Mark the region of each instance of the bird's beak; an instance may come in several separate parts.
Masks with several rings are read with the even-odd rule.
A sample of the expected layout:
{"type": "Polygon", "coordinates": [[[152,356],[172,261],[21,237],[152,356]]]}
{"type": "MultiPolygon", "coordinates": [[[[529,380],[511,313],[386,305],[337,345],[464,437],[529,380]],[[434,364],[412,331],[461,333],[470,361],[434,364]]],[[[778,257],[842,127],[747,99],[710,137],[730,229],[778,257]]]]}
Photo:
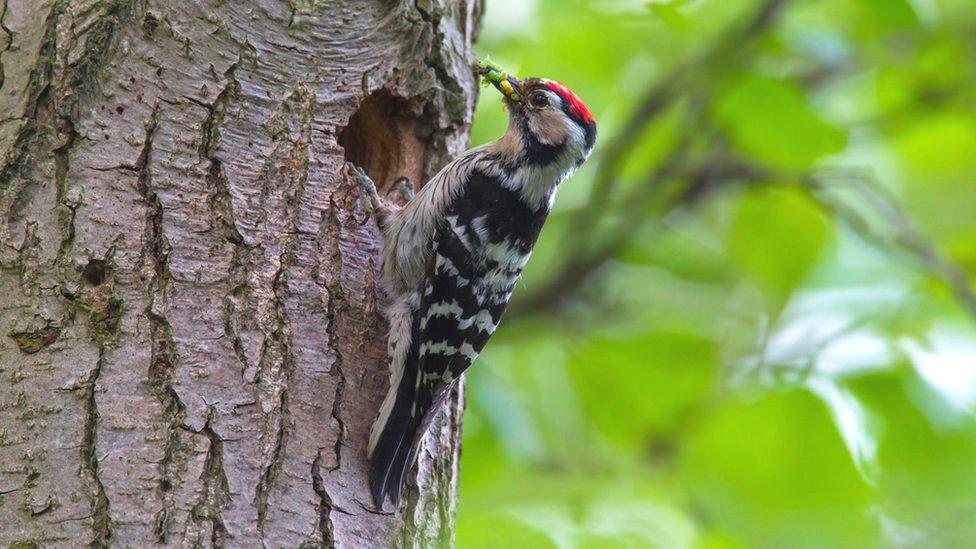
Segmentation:
{"type": "Polygon", "coordinates": [[[503,86],[507,91],[503,90],[503,93],[510,102],[521,103],[523,95],[521,82],[515,77],[509,75],[505,83],[504,81],[503,86]]]}
{"type": "Polygon", "coordinates": [[[508,102],[515,103],[520,103],[522,100],[522,89],[521,82],[515,77],[510,75],[499,66],[487,59],[478,63],[475,68],[475,72],[481,77],[485,85],[491,84],[502,93],[508,102]]]}

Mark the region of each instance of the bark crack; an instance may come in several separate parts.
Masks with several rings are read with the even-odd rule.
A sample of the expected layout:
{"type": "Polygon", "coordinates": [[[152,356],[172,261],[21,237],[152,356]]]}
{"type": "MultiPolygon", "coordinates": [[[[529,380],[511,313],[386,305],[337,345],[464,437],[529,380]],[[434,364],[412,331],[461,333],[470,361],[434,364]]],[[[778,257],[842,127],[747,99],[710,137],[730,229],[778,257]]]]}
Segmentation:
{"type": "Polygon", "coordinates": [[[257,509],[257,525],[260,533],[264,538],[264,529],[267,519],[269,494],[281,469],[286,439],[286,430],[285,420],[288,415],[288,406],[287,393],[282,389],[278,407],[279,413],[274,423],[275,435],[275,441],[271,453],[270,459],[260,476],[256,490],[255,499],[255,505],[257,509]]]}
{"type": "MultiPolygon", "coordinates": [[[[200,431],[193,430],[186,426],[181,428],[194,433],[204,435],[207,439],[209,444],[200,479],[204,483],[200,498],[194,505],[190,512],[191,521],[195,523],[206,521],[210,523],[211,531],[210,547],[221,548],[225,546],[230,536],[222,517],[222,509],[231,499],[229,485],[223,461],[223,446],[225,439],[216,432],[213,427],[213,422],[216,411],[213,407],[208,407],[207,419],[200,431]]],[[[184,545],[188,541],[184,531],[184,545]]],[[[199,545],[198,539],[194,547],[199,545]]]]}
{"type": "Polygon", "coordinates": [[[341,269],[343,264],[343,260],[340,242],[342,229],[339,217],[339,208],[335,201],[334,197],[330,197],[330,207],[329,218],[332,223],[332,230],[335,244],[330,255],[329,264],[333,266],[330,278],[327,283],[327,312],[328,325],[327,329],[329,350],[334,354],[334,361],[329,373],[338,378],[334,395],[331,416],[337,424],[338,430],[333,448],[335,459],[335,465],[329,471],[338,470],[341,466],[341,451],[346,433],[346,426],[341,416],[341,412],[346,380],[343,370],[343,354],[339,341],[338,318],[338,310],[346,301],[342,286],[341,269]]]}
{"type": "Polygon", "coordinates": [[[289,417],[287,383],[290,372],[293,367],[293,361],[287,329],[287,314],[284,308],[283,297],[283,290],[287,250],[279,258],[279,267],[274,276],[272,286],[274,297],[274,317],[276,325],[271,338],[266,346],[274,347],[276,352],[264,355],[264,357],[278,356],[281,379],[277,380],[275,389],[278,393],[277,412],[272,415],[271,427],[275,439],[270,453],[270,458],[261,474],[256,488],[255,503],[258,512],[257,523],[258,529],[263,538],[268,509],[268,501],[270,492],[281,469],[287,437],[287,423],[289,417]]]}
{"type": "Polygon", "coordinates": [[[31,162],[33,149],[37,148],[43,150],[44,137],[40,129],[51,121],[50,105],[52,97],[51,83],[56,57],[57,25],[61,14],[61,7],[56,3],[44,24],[43,46],[36,67],[31,71],[26,87],[27,100],[22,118],[26,121],[13,139],[12,154],[7,155],[0,174],[0,241],[11,248],[7,225],[7,218],[15,209],[16,197],[26,183],[22,181],[16,182],[17,178],[31,162]]]}
{"type": "Polygon", "coordinates": [[[320,448],[317,453],[316,457],[313,461],[311,469],[311,474],[313,482],[313,489],[319,498],[319,515],[318,530],[321,537],[321,547],[326,548],[330,548],[335,547],[334,530],[334,525],[331,519],[331,515],[333,508],[333,501],[326,489],[324,483],[322,476],[322,449],[320,448]]]}
{"type": "Polygon", "coordinates": [[[98,405],[96,395],[96,387],[105,362],[105,347],[101,345],[97,363],[86,381],[86,411],[83,437],[81,445],[82,465],[89,479],[90,487],[92,491],[91,498],[93,540],[91,544],[95,547],[108,547],[112,536],[110,513],[110,504],[99,474],[99,459],[97,455],[97,433],[99,421],[98,405]]]}
{"type": "Polygon", "coordinates": [[[228,180],[221,160],[218,156],[220,141],[219,129],[224,122],[229,104],[235,99],[240,91],[240,85],[236,78],[236,71],[240,63],[240,60],[231,65],[224,73],[226,83],[212,105],[197,103],[209,112],[202,126],[202,138],[199,151],[199,158],[208,164],[206,180],[210,189],[208,204],[215,220],[219,222],[227,240],[239,246],[244,240],[236,226],[232,200],[228,180]]]}
{"type": "Polygon", "coordinates": [[[6,42],[0,52],[0,87],[2,87],[5,79],[5,75],[4,66],[2,60],[3,55],[12,48],[14,38],[14,34],[6,25],[6,17],[8,9],[8,1],[4,0],[2,8],[0,12],[0,28],[6,36],[6,42]]]}
{"type": "Polygon", "coordinates": [[[323,227],[333,240],[327,264],[331,266],[330,275],[326,283],[327,296],[326,313],[328,324],[326,330],[328,337],[327,345],[334,359],[329,375],[337,377],[331,412],[331,416],[336,423],[337,429],[336,439],[332,449],[336,463],[331,466],[323,465],[323,448],[319,448],[312,464],[311,472],[313,489],[319,498],[319,514],[318,531],[321,538],[321,547],[335,547],[335,528],[332,518],[332,511],[343,511],[336,507],[333,500],[326,487],[323,476],[323,469],[328,472],[337,471],[341,466],[341,453],[347,429],[341,415],[346,380],[343,370],[343,354],[339,343],[338,312],[341,303],[345,303],[341,281],[342,255],[340,244],[341,224],[339,219],[340,209],[331,195],[329,201],[330,209],[326,212],[327,220],[323,227]]]}
{"type": "MultiPolygon", "coordinates": [[[[431,136],[428,142],[434,151],[443,159],[446,147],[446,140],[458,130],[455,124],[463,123],[468,114],[468,104],[464,101],[457,101],[452,98],[465,97],[465,90],[461,81],[451,74],[449,69],[454,52],[448,46],[451,42],[442,29],[443,8],[435,6],[429,11],[422,8],[418,0],[414,0],[414,7],[423,21],[429,28],[431,37],[426,44],[428,48],[425,56],[426,66],[433,70],[437,82],[444,86],[445,94],[434,100],[434,104],[428,101],[423,106],[425,113],[429,114],[440,110],[446,118],[454,122],[445,127],[432,120],[427,120],[432,126],[431,136]]],[[[428,170],[437,167],[428,162],[428,170]]]]}
{"type": "Polygon", "coordinates": [[[262,351],[260,369],[263,374],[260,381],[263,387],[277,397],[276,412],[272,412],[269,428],[274,439],[269,458],[260,476],[255,495],[258,529],[263,539],[268,510],[268,499],[282,466],[290,424],[289,397],[288,389],[295,361],[291,340],[286,298],[288,291],[288,265],[293,264],[299,213],[308,174],[308,159],[312,120],[314,116],[315,96],[304,84],[300,84],[284,101],[268,126],[279,154],[274,159],[281,164],[271,165],[266,175],[265,188],[271,190],[274,176],[280,172],[286,184],[291,182],[295,191],[284,196],[285,221],[289,229],[279,233],[281,241],[276,270],[271,283],[272,294],[270,334],[262,351]],[[286,116],[290,111],[299,114],[294,140],[286,116]]]}
{"type": "Polygon", "coordinates": [[[237,302],[243,300],[247,287],[247,270],[245,263],[251,251],[251,246],[247,243],[237,227],[229,181],[218,153],[221,138],[218,130],[224,123],[229,105],[239,96],[240,85],[236,77],[236,72],[244,57],[243,48],[238,60],[224,72],[225,84],[212,105],[196,102],[209,112],[202,126],[202,138],[199,152],[200,160],[208,164],[206,179],[209,188],[208,205],[211,212],[211,230],[222,230],[225,239],[235,246],[228,277],[232,287],[224,297],[224,332],[231,340],[234,353],[242,367],[241,376],[247,380],[247,373],[255,368],[249,361],[235,317],[237,313],[237,302]]]}
{"type": "Polygon", "coordinates": [[[68,176],[70,165],[70,153],[78,137],[73,121],[69,118],[62,118],[64,144],[52,150],[55,162],[56,199],[61,212],[60,221],[63,235],[59,247],[57,258],[57,262],[63,262],[74,243],[75,235],[75,224],[76,214],[79,202],[76,197],[69,197],[68,188],[68,176]]]}
{"type": "Polygon", "coordinates": [[[177,355],[169,322],[166,316],[166,294],[169,277],[169,246],[165,236],[163,225],[164,210],[160,199],[152,187],[152,174],[150,166],[153,150],[153,142],[160,118],[160,104],[156,103],[145,126],[145,137],[140,154],[134,166],[137,176],[137,188],[147,208],[142,253],[143,261],[151,272],[151,279],[148,286],[148,298],[145,313],[150,329],[150,361],[147,373],[149,389],[163,408],[163,426],[167,433],[162,458],[159,464],[160,472],[157,488],[162,504],[153,519],[153,533],[157,542],[165,544],[169,530],[169,524],[174,503],[174,488],[182,483],[178,475],[184,464],[180,463],[179,456],[183,443],[180,428],[186,418],[186,409],[173,384],[177,355]]]}

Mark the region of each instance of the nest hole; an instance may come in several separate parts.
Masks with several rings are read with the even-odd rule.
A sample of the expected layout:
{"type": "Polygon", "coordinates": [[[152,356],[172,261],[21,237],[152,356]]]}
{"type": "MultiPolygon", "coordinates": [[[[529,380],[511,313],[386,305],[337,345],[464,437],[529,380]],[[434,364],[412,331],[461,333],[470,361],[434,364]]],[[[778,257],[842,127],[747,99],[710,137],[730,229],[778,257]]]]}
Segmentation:
{"type": "Polygon", "coordinates": [[[421,134],[423,126],[416,112],[406,100],[392,95],[384,89],[372,94],[363,101],[338,136],[338,143],[343,147],[345,159],[363,168],[376,184],[382,194],[388,192],[395,181],[405,176],[417,190],[423,182],[430,145],[421,134]]]}

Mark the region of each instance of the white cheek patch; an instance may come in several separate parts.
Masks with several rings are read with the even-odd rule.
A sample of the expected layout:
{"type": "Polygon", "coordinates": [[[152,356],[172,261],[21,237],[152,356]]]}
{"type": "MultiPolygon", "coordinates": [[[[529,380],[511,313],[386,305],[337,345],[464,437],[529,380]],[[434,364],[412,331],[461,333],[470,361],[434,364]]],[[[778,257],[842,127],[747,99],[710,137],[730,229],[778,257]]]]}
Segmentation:
{"type": "Polygon", "coordinates": [[[570,159],[574,159],[581,163],[585,160],[587,155],[586,146],[586,138],[585,131],[578,125],[572,122],[569,129],[569,136],[566,142],[567,153],[570,159]]]}
{"type": "Polygon", "coordinates": [[[551,108],[546,110],[530,115],[529,126],[533,134],[540,143],[547,145],[559,145],[565,143],[571,135],[573,124],[561,111],[556,111],[551,108]]]}

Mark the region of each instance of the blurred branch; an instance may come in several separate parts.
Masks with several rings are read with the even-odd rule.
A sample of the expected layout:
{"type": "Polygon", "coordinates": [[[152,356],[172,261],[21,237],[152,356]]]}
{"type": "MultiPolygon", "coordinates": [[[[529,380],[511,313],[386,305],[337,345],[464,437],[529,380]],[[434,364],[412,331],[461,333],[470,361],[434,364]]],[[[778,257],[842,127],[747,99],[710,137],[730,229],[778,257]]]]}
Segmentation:
{"type": "MultiPolygon", "coordinates": [[[[611,196],[620,166],[649,123],[673,104],[676,99],[684,95],[688,78],[718,66],[725,66],[732,57],[739,55],[774,22],[777,14],[788,0],[765,0],[743,26],[729,29],[704,52],[693,59],[681,63],[647,90],[624,126],[602,149],[587,207],[581,211],[577,226],[583,228],[591,227],[604,212],[611,196]]],[[[568,241],[579,247],[586,243],[584,233],[571,235],[568,241]]]]}
{"type": "Polygon", "coordinates": [[[899,206],[898,200],[883,188],[872,175],[862,170],[844,170],[829,176],[822,174],[808,174],[803,181],[811,187],[813,197],[858,234],[867,239],[882,245],[893,243],[907,251],[948,287],[956,299],[972,318],[976,321],[976,294],[973,290],[972,282],[964,269],[940,253],[935,243],[918,230],[908,213],[899,206]],[[856,191],[879,213],[883,216],[893,230],[890,239],[877,232],[867,218],[856,209],[832,193],[829,187],[839,183],[844,184],[856,191]]]}
{"type": "MultiPolygon", "coordinates": [[[[654,217],[654,211],[664,213],[685,199],[692,198],[705,187],[695,184],[708,175],[703,172],[693,179],[691,188],[674,190],[668,202],[669,194],[665,184],[684,164],[695,137],[711,135],[706,131],[701,133],[697,118],[706,110],[709,100],[700,97],[684,133],[661,162],[622,199],[627,209],[607,235],[594,244],[593,239],[597,237],[597,222],[604,214],[609,203],[623,162],[649,124],[680,97],[688,97],[688,83],[694,77],[730,66],[733,59],[741,55],[774,21],[787,0],[767,0],[762,2],[743,25],[734,25],[700,55],[679,65],[647,90],[624,126],[602,149],[588,203],[580,212],[565,240],[566,260],[544,284],[516,299],[510,308],[511,314],[526,312],[542,312],[559,307],[565,299],[578,291],[592,273],[629,245],[638,228],[654,217]],[[659,208],[648,212],[649,203],[657,200],[659,208]]],[[[699,96],[706,95],[699,89],[699,96]]]]}
{"type": "Polygon", "coordinates": [[[523,297],[515,300],[509,307],[510,314],[517,315],[525,311],[538,312],[548,311],[557,307],[567,298],[577,293],[588,280],[590,275],[605,263],[627,247],[641,220],[634,220],[634,216],[649,217],[654,215],[645,208],[648,197],[662,188],[664,182],[673,176],[686,158],[687,148],[680,143],[646,178],[636,189],[633,206],[616,226],[616,230],[608,237],[603,239],[603,244],[587,253],[570,254],[554,274],[548,277],[546,283],[523,297]]]}
{"type": "Polygon", "coordinates": [[[964,269],[941,253],[935,243],[917,228],[910,215],[900,206],[898,198],[889,193],[868,171],[850,168],[794,173],[771,170],[729,154],[722,145],[714,145],[707,160],[686,168],[685,155],[673,154],[638,189],[659,188],[666,179],[678,182],[672,193],[661,200],[658,208],[647,210],[647,196],[634,196],[634,203],[645,206],[628,209],[617,226],[595,253],[581,258],[570,258],[549,282],[516,306],[535,312],[544,312],[554,309],[559,303],[580,290],[593,272],[628,246],[643,216],[661,216],[681,205],[691,203],[723,186],[738,182],[797,182],[807,189],[812,200],[860,236],[884,248],[894,245],[906,251],[947,287],[969,316],[976,320],[976,293],[971,279],[964,269]],[[838,196],[833,188],[841,185],[856,191],[873,210],[880,214],[891,230],[884,233],[850,201],[838,196]]]}
{"type": "MultiPolygon", "coordinates": [[[[691,203],[729,183],[771,181],[800,183],[809,191],[812,199],[863,237],[883,245],[894,244],[907,251],[946,285],[969,314],[976,320],[976,295],[965,271],[940,253],[934,243],[916,228],[907,212],[900,208],[896,197],[891,196],[865,172],[854,170],[788,173],[774,171],[730,154],[719,131],[706,125],[711,96],[707,85],[693,86],[693,78],[716,80],[716,74],[746,50],[748,45],[773,23],[787,0],[771,0],[762,3],[744,25],[731,28],[701,54],[677,67],[648,90],[622,129],[602,150],[588,203],[578,214],[565,238],[563,259],[542,284],[515,298],[510,308],[511,314],[551,312],[560,308],[584,289],[603,265],[625,250],[650,220],[657,220],[681,205],[691,203]],[[671,106],[679,98],[691,98],[691,107],[681,133],[671,150],[643,179],[634,185],[618,200],[621,205],[619,215],[606,231],[597,230],[598,221],[604,218],[625,159],[631,154],[641,135],[652,121],[671,106]],[[856,190],[893,228],[893,242],[886,239],[854,205],[829,190],[835,184],[844,184],[856,190]],[[710,140],[704,156],[692,154],[693,146],[710,140]]],[[[834,73],[844,73],[843,67],[830,67],[811,81],[819,83],[834,73]]]]}

